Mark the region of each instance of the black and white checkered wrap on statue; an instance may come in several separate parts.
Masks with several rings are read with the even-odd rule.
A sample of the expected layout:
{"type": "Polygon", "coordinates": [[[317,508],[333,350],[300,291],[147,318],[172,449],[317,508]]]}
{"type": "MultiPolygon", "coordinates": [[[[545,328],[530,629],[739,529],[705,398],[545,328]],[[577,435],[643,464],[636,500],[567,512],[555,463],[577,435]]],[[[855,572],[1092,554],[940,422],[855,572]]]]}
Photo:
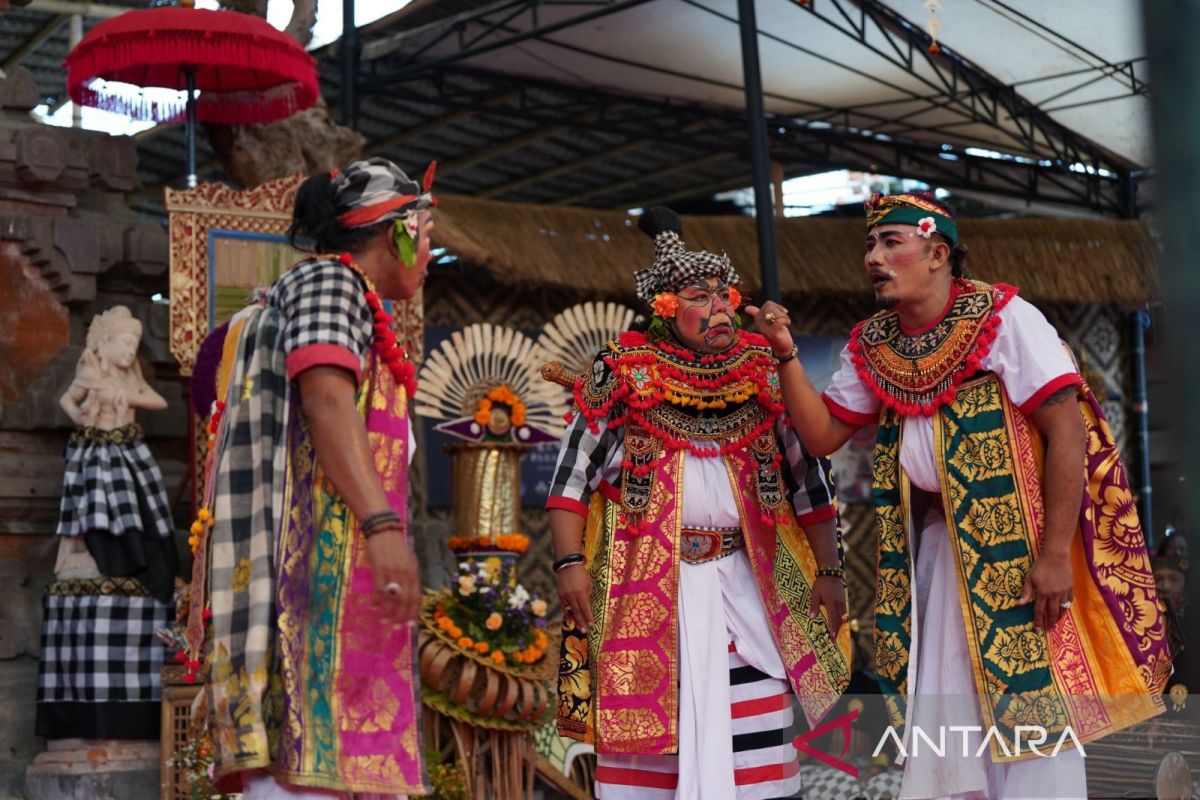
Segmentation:
{"type": "Polygon", "coordinates": [[[649,305],[656,295],[663,292],[675,292],[697,280],[709,277],[717,277],[731,286],[742,282],[725,253],[719,255],[705,251],[691,251],[686,248],[678,233],[671,231],[661,231],[654,236],[655,250],[655,261],[649,268],[635,272],[636,295],[649,305]]]}
{"type": "Polygon", "coordinates": [[[155,636],[155,629],[167,626],[173,616],[172,607],[149,596],[99,595],[67,596],[49,594],[45,595],[37,701],[42,702],[126,702],[157,701],[161,699],[160,673],[167,649],[155,636]]]}
{"type": "Polygon", "coordinates": [[[78,536],[97,531],[116,536],[141,532],[165,538],[170,536],[173,528],[162,475],[145,442],[140,439],[122,443],[77,440],[73,437],[65,452],[66,466],[58,529],[58,535],[78,536]]]}

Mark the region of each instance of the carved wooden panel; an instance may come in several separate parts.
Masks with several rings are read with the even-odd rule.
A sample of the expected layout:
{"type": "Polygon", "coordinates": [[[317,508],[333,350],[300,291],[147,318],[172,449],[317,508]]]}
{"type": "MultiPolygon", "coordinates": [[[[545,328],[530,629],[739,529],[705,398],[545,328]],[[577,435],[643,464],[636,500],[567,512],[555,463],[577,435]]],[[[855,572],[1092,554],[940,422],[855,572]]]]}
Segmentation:
{"type": "MultiPolygon", "coordinates": [[[[242,305],[251,288],[268,285],[283,271],[304,256],[288,247],[286,239],[296,191],[304,177],[298,175],[271,181],[249,190],[239,191],[222,184],[203,184],[191,190],[165,190],[165,204],[169,214],[170,279],[170,347],[183,375],[190,375],[199,346],[209,331],[242,305]]],[[[422,354],[423,326],[422,301],[420,295],[409,302],[395,304],[394,311],[399,337],[415,360],[422,354]]]]}

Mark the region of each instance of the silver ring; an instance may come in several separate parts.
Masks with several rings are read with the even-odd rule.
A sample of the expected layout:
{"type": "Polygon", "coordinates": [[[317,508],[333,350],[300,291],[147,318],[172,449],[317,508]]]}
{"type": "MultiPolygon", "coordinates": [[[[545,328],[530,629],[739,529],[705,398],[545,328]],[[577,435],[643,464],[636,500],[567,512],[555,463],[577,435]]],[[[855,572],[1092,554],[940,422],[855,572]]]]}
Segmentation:
{"type": "Polygon", "coordinates": [[[384,588],[384,592],[388,595],[394,597],[398,596],[402,593],[403,587],[399,584],[395,582],[388,582],[384,588]]]}
{"type": "Polygon", "coordinates": [[[768,311],[764,316],[765,321],[769,324],[773,324],[777,319],[777,315],[773,312],[768,311]]]}
{"type": "Polygon", "coordinates": [[[1060,603],[1060,607],[1064,609],[1068,609],[1072,607],[1074,601],[1068,600],[1060,603]]]}

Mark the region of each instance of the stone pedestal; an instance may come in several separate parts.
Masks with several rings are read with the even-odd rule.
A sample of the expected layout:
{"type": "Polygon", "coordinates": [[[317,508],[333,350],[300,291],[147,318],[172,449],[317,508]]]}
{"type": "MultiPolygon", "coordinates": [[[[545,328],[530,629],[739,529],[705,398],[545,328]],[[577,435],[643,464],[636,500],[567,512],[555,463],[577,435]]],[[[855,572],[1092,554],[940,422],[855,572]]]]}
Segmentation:
{"type": "Polygon", "coordinates": [[[156,741],[129,741],[66,739],[47,741],[48,749],[36,757],[26,770],[25,779],[27,800],[128,800],[133,797],[151,800],[160,796],[160,744],[156,741]]]}

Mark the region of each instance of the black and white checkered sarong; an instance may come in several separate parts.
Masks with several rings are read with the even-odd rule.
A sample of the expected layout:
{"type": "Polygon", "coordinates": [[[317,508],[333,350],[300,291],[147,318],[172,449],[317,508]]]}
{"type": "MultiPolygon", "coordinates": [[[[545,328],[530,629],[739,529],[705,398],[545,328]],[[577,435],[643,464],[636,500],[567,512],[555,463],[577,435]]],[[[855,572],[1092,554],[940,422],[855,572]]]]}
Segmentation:
{"type": "Polygon", "coordinates": [[[169,625],[173,616],[172,606],[150,597],[134,580],[99,580],[92,581],[71,581],[52,585],[45,596],[37,702],[120,702],[159,701],[161,697],[160,672],[168,650],[155,635],[155,629],[169,625]],[[71,584],[90,584],[101,588],[72,589],[71,584]]]}
{"type": "Polygon", "coordinates": [[[164,538],[171,537],[173,526],[161,472],[143,439],[138,438],[120,443],[90,440],[82,436],[73,436],[65,450],[66,466],[57,534],[79,536],[92,532],[103,532],[115,536],[140,532],[164,538]]]}

